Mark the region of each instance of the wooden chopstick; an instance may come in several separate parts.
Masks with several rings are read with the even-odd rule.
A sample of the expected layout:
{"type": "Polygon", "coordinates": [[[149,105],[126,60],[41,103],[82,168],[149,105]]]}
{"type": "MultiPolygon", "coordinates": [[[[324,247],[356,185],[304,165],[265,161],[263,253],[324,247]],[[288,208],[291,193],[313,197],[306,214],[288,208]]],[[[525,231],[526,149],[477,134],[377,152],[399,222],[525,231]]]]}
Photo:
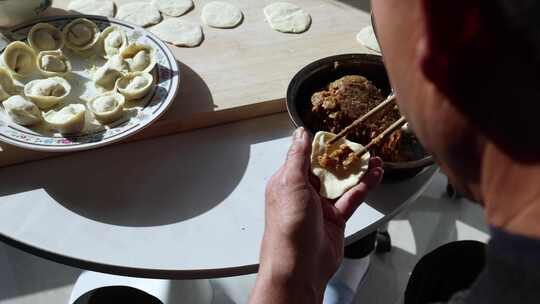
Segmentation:
{"type": "Polygon", "coordinates": [[[355,120],[355,121],[345,128],[329,141],[327,142],[327,146],[329,146],[335,143],[340,139],[346,136],[348,132],[349,132],[356,127],[365,121],[374,114],[378,112],[390,103],[395,101],[396,97],[393,93],[388,96],[386,100],[382,102],[361,117],[355,120]]]}
{"type": "Polygon", "coordinates": [[[361,158],[369,149],[375,145],[376,145],[387,136],[403,126],[406,122],[406,118],[402,116],[395,122],[376,137],[369,142],[364,148],[357,152],[355,152],[356,157],[361,158]]]}

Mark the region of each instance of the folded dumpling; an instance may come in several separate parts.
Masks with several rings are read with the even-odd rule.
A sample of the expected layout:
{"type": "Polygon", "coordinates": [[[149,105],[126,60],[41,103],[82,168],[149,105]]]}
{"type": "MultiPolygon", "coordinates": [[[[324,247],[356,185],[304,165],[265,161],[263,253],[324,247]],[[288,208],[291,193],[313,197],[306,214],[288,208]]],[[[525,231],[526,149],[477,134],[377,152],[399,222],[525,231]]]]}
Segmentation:
{"type": "Polygon", "coordinates": [[[0,102],[5,100],[11,96],[16,95],[20,93],[20,89],[16,86],[12,77],[8,70],[0,67],[0,102]]]}
{"type": "Polygon", "coordinates": [[[342,138],[330,146],[326,144],[337,135],[327,132],[317,132],[313,140],[311,159],[311,170],[313,174],[319,178],[321,186],[320,191],[321,196],[330,199],[336,199],[342,195],[357,184],[368,169],[370,156],[369,152],[365,153],[361,158],[357,157],[355,153],[363,149],[362,145],[352,142],[342,138]]]}
{"type": "Polygon", "coordinates": [[[94,83],[96,88],[101,91],[112,91],[115,87],[116,81],[126,73],[128,72],[128,66],[122,57],[118,55],[114,55],[101,67],[98,69],[94,75],[94,83]]]}
{"type": "Polygon", "coordinates": [[[131,72],[149,72],[155,67],[156,63],[156,57],[155,50],[150,46],[145,44],[135,43],[128,46],[120,52],[121,56],[125,59],[129,66],[131,72]]]}
{"type": "Polygon", "coordinates": [[[27,126],[34,125],[42,121],[42,113],[35,104],[29,101],[20,95],[15,95],[10,97],[2,103],[6,112],[10,117],[12,121],[20,125],[27,126]]]}
{"type": "Polygon", "coordinates": [[[95,23],[87,19],[83,18],[79,18],[74,20],[68,24],[64,27],[63,32],[65,39],[65,45],[69,48],[75,51],[80,51],[87,50],[93,47],[99,40],[100,35],[100,31],[95,23]]]}
{"type": "Polygon", "coordinates": [[[45,51],[58,50],[62,48],[65,42],[63,33],[57,28],[50,24],[46,23],[38,23],[32,27],[28,34],[28,42],[32,48],[36,49],[36,52],[45,51]]]}
{"type": "Polygon", "coordinates": [[[18,41],[16,41],[9,44],[5,49],[2,56],[3,62],[9,71],[14,75],[23,77],[31,74],[36,67],[35,63],[36,61],[36,55],[33,49],[25,43],[18,41]]]}
{"type": "Polygon", "coordinates": [[[47,77],[56,76],[62,76],[72,71],[72,67],[69,58],[64,55],[62,51],[57,50],[55,51],[43,51],[38,54],[37,61],[37,66],[40,73],[47,77]]]}
{"type": "Polygon", "coordinates": [[[105,124],[113,122],[117,120],[122,117],[123,113],[125,99],[123,95],[115,92],[110,92],[102,95],[98,96],[89,102],[88,105],[89,110],[93,113],[97,120],[105,124]]]}
{"type": "Polygon", "coordinates": [[[24,90],[25,95],[29,98],[41,109],[48,109],[56,105],[67,97],[71,91],[71,85],[64,79],[60,77],[49,77],[51,78],[34,80],[30,82],[25,85],[24,90]]]}
{"type": "Polygon", "coordinates": [[[118,79],[116,85],[118,92],[124,96],[126,100],[134,100],[139,99],[143,97],[154,88],[154,79],[152,75],[148,73],[134,72],[136,73],[130,73],[118,79]]]}
{"type": "Polygon", "coordinates": [[[127,45],[128,40],[126,35],[124,31],[118,27],[114,26],[109,26],[102,32],[101,37],[106,58],[119,54],[127,45]]]}
{"type": "Polygon", "coordinates": [[[77,133],[81,131],[84,127],[85,121],[85,117],[86,109],[84,105],[80,104],[71,104],[64,107],[58,111],[51,110],[47,112],[43,115],[45,121],[53,128],[61,133],[68,134],[77,133]]]}

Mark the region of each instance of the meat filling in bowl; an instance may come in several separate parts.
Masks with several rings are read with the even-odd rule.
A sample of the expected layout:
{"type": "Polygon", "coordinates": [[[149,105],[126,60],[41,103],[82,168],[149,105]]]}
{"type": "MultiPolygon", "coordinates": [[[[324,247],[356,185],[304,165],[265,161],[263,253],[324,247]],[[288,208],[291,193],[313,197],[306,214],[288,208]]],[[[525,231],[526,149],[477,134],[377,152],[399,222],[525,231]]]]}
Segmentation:
{"type": "MultiPolygon", "coordinates": [[[[313,94],[311,98],[311,107],[305,114],[304,119],[309,127],[315,130],[338,133],[354,121],[385,100],[386,96],[365,77],[357,75],[350,75],[341,78],[331,83],[324,89],[313,94]]],[[[362,124],[350,132],[346,137],[350,140],[366,146],[374,138],[381,133],[401,116],[397,105],[389,105],[362,124]]],[[[374,155],[380,156],[384,161],[397,162],[409,161],[414,159],[414,154],[410,152],[408,148],[412,143],[416,143],[416,138],[412,135],[406,134],[399,129],[389,136],[373,149],[374,155]]]]}

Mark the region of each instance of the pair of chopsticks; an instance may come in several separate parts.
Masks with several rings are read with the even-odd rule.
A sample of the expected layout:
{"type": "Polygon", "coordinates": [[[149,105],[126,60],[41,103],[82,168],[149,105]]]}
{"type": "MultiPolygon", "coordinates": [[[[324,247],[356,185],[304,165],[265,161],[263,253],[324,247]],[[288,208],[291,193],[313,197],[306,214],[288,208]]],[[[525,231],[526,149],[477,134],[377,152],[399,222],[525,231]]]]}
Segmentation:
{"type": "MultiPolygon", "coordinates": [[[[387,98],[387,99],[372,109],[364,115],[356,120],[340,132],[332,139],[328,141],[327,146],[329,146],[335,143],[340,139],[344,137],[352,130],[364,122],[373,115],[378,112],[389,104],[395,102],[396,98],[395,94],[391,93],[387,98]]],[[[371,140],[364,148],[357,152],[355,152],[355,155],[360,158],[366,153],[369,149],[378,144],[387,136],[403,126],[406,122],[405,117],[401,116],[400,118],[376,137],[371,140]]]]}

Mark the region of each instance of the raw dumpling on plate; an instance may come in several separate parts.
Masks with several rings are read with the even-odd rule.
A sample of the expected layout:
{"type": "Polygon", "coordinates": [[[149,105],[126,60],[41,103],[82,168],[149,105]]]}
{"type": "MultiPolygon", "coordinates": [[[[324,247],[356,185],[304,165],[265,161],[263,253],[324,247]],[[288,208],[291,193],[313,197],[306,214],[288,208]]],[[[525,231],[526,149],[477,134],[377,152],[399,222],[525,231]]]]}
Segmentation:
{"type": "Polygon", "coordinates": [[[61,49],[64,45],[65,41],[63,33],[57,28],[47,23],[38,23],[32,27],[28,34],[28,42],[30,46],[36,50],[36,52],[57,50],[61,49]]]}
{"type": "Polygon", "coordinates": [[[101,32],[101,37],[103,45],[105,56],[107,59],[111,56],[119,54],[121,50],[127,46],[128,41],[125,32],[121,29],[115,26],[109,26],[101,32]]]}
{"type": "Polygon", "coordinates": [[[70,60],[64,55],[62,51],[58,50],[54,51],[43,51],[38,54],[37,61],[37,67],[41,74],[47,77],[56,76],[61,76],[65,75],[70,72],[71,72],[72,68],[70,60]]]}
{"type": "Polygon", "coordinates": [[[29,98],[41,109],[48,109],[55,106],[67,97],[71,91],[71,85],[64,79],[60,77],[49,77],[51,78],[33,80],[25,85],[24,90],[25,95],[29,98]]]}
{"type": "Polygon", "coordinates": [[[14,75],[23,77],[27,76],[33,72],[36,67],[36,54],[33,49],[26,44],[20,41],[16,41],[9,44],[5,49],[2,56],[3,62],[9,71],[14,75]]]}
{"type": "Polygon", "coordinates": [[[122,49],[121,55],[128,64],[131,72],[149,72],[153,69],[156,64],[155,51],[151,46],[143,44],[136,43],[128,46],[123,50],[122,49]]]}
{"type": "Polygon", "coordinates": [[[20,95],[13,95],[3,102],[4,109],[11,119],[14,122],[20,125],[27,126],[34,125],[42,121],[42,113],[35,104],[29,101],[20,95]]]}
{"type": "Polygon", "coordinates": [[[110,92],[99,96],[88,102],[88,107],[98,121],[105,124],[113,122],[121,118],[123,114],[123,111],[125,100],[124,96],[118,93],[114,92],[110,92]]]}
{"type": "Polygon", "coordinates": [[[97,89],[103,92],[112,91],[115,87],[116,81],[126,73],[127,73],[129,68],[128,65],[120,55],[113,55],[103,66],[98,69],[94,75],[94,84],[97,89]]]}
{"type": "Polygon", "coordinates": [[[53,128],[61,133],[66,134],[71,134],[80,132],[84,127],[85,121],[85,117],[86,109],[84,105],[80,104],[71,104],[64,107],[58,111],[51,110],[47,112],[43,115],[45,121],[53,128]]]}
{"type": "Polygon", "coordinates": [[[83,18],[79,18],[74,20],[68,24],[64,27],[63,32],[65,39],[65,45],[69,48],[75,51],[82,51],[87,50],[93,47],[99,41],[100,35],[100,31],[96,24],[88,19],[83,18]]]}
{"type": "Polygon", "coordinates": [[[335,143],[329,146],[326,144],[337,135],[327,132],[317,132],[312,142],[311,167],[312,173],[319,178],[321,186],[320,191],[321,196],[330,199],[336,199],[342,195],[357,184],[368,169],[370,156],[369,152],[365,153],[361,158],[357,157],[354,152],[362,151],[363,147],[362,145],[352,142],[342,138],[335,143]]]}
{"type": "Polygon", "coordinates": [[[126,100],[133,100],[140,99],[150,92],[154,86],[154,79],[152,75],[148,73],[135,72],[126,75],[118,79],[116,85],[118,92],[124,96],[126,100]]]}
{"type": "Polygon", "coordinates": [[[0,67],[0,102],[5,100],[11,96],[20,94],[20,89],[16,86],[12,77],[8,70],[0,67]]]}

